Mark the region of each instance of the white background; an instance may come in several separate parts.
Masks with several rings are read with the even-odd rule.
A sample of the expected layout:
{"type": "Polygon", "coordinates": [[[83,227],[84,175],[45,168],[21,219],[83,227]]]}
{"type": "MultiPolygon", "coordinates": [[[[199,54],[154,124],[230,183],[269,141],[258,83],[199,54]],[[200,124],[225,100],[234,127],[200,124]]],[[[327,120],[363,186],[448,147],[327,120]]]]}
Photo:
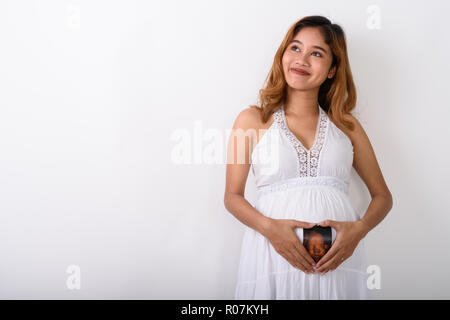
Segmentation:
{"type": "MultiPolygon", "coordinates": [[[[225,154],[214,164],[201,157],[209,144],[207,130],[219,133],[219,152],[226,153],[226,134],[240,111],[257,102],[257,95],[270,68],[276,51],[289,27],[303,16],[319,14],[342,26],[346,34],[350,61],[358,95],[356,114],[370,138],[386,181],[394,197],[394,207],[385,219],[365,237],[370,263],[381,267],[381,288],[374,293],[378,299],[450,298],[450,278],[446,274],[449,269],[450,213],[448,150],[449,125],[448,78],[450,74],[448,14],[450,6],[447,1],[158,1],[1,1],[0,11],[0,299],[233,299],[244,226],[224,208],[225,154]],[[195,143],[200,162],[177,164],[172,153],[179,142],[171,138],[181,130],[204,144],[195,143]],[[67,268],[72,265],[80,266],[82,288],[72,291],[67,286],[67,268]],[[378,19],[378,28],[373,27],[374,17],[378,19]]],[[[353,170],[351,197],[362,215],[370,200],[368,190],[353,170]]],[[[250,172],[246,192],[249,201],[255,201],[254,180],[250,172]]]]}

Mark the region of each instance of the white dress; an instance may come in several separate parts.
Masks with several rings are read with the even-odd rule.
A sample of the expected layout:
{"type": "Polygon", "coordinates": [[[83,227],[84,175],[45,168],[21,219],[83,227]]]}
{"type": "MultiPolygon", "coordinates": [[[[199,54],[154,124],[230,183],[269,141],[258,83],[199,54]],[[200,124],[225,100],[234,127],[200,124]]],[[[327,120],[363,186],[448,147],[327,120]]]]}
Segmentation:
{"type": "MultiPolygon", "coordinates": [[[[316,129],[315,140],[310,150],[306,149],[287,126],[284,110],[284,105],[273,113],[274,121],[255,147],[251,155],[251,167],[255,178],[258,195],[254,208],[264,215],[276,219],[293,219],[315,223],[328,219],[340,221],[355,221],[360,219],[348,196],[348,188],[353,159],[353,147],[350,140],[329,118],[326,113],[318,103],[320,115],[316,129]]],[[[329,271],[324,275],[318,274],[307,274],[293,266],[273,248],[269,240],[255,230],[244,225],[245,231],[242,243],[237,282],[235,292],[235,299],[370,299],[374,299],[366,284],[368,275],[364,239],[361,240],[351,256],[344,261],[334,270],[329,271]]],[[[296,233],[302,243],[303,240],[303,228],[296,228],[296,233]]],[[[336,231],[332,227],[332,242],[336,237],[336,231]]]]}

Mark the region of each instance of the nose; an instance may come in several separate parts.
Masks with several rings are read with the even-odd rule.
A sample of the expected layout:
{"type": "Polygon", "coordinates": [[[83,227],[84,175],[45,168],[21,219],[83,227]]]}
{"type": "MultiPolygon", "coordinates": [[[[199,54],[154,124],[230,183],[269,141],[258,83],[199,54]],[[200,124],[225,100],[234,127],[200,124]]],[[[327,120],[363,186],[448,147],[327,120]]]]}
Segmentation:
{"type": "Polygon", "coordinates": [[[308,57],[305,53],[301,52],[302,53],[298,54],[298,58],[296,60],[295,66],[301,67],[302,66],[308,66],[309,64],[309,55],[308,57]]]}

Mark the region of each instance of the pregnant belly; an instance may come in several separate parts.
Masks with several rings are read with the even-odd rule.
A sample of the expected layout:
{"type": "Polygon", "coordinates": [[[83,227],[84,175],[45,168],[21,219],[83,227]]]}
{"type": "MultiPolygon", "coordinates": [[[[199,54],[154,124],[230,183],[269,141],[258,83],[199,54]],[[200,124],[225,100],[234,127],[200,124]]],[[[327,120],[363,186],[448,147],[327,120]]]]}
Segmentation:
{"type": "Polygon", "coordinates": [[[303,221],[316,223],[328,219],[340,221],[356,221],[360,218],[353,207],[348,195],[332,187],[318,185],[320,186],[311,186],[294,188],[286,190],[271,192],[259,197],[254,208],[266,216],[275,219],[294,219],[303,221]]]}

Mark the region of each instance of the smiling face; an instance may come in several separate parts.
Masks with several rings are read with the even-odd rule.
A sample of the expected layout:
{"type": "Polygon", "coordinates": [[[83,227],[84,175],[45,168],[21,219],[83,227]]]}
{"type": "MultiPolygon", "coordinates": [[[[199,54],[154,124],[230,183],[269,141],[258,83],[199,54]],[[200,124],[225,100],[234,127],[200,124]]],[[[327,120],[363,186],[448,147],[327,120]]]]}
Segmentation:
{"type": "Polygon", "coordinates": [[[303,27],[296,35],[286,49],[283,55],[282,62],[286,81],[288,85],[294,89],[303,90],[307,90],[317,88],[328,78],[332,78],[335,73],[336,67],[330,68],[333,60],[333,56],[330,48],[324,41],[323,37],[320,31],[317,27],[303,27]],[[299,68],[305,70],[310,75],[302,75],[294,72],[291,68],[299,68]]]}

